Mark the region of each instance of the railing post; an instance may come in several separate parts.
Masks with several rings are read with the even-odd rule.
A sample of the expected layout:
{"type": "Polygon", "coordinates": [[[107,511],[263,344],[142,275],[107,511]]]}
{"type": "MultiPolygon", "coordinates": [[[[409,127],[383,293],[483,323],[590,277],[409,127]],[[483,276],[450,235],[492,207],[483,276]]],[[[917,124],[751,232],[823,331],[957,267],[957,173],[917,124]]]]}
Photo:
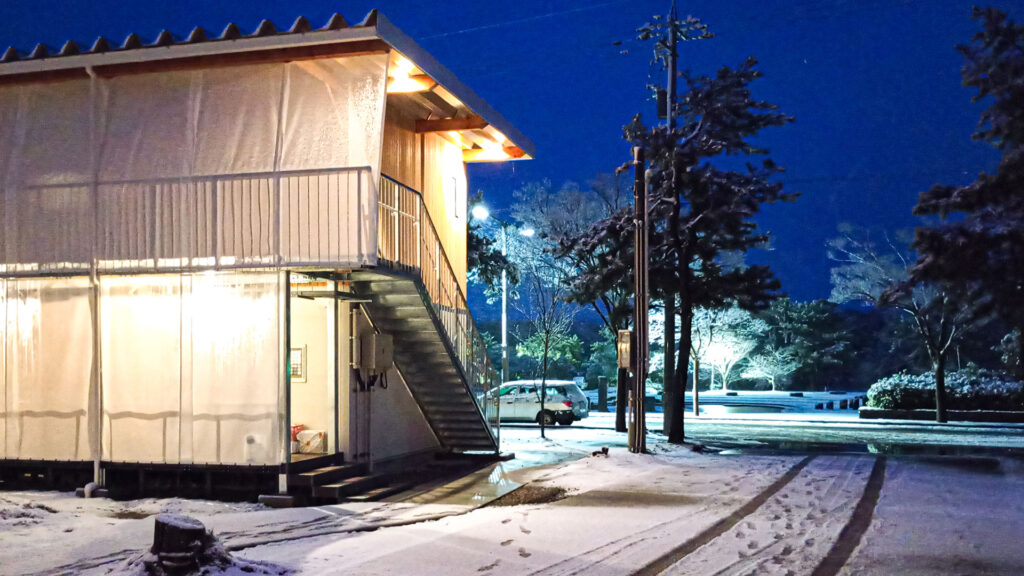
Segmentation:
{"type": "Polygon", "coordinates": [[[400,242],[400,226],[399,211],[398,207],[399,203],[399,195],[395,194],[395,202],[392,211],[394,232],[393,233],[393,256],[392,261],[400,265],[404,264],[401,257],[400,242]]]}
{"type": "Polygon", "coordinates": [[[422,247],[423,243],[421,223],[421,215],[422,199],[417,196],[415,220],[414,224],[416,241],[417,242],[416,259],[416,266],[420,271],[422,279],[422,247]]]}

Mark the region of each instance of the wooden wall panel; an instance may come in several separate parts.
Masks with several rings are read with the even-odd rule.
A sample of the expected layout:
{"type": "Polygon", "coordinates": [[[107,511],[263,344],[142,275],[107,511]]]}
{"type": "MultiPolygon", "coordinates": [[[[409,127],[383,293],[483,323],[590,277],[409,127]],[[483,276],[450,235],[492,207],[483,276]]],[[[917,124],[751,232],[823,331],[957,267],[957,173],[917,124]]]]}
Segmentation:
{"type": "Polygon", "coordinates": [[[465,206],[467,190],[453,197],[450,186],[446,181],[456,176],[461,186],[465,186],[465,167],[461,162],[461,151],[437,134],[415,134],[415,120],[393,106],[389,106],[386,112],[382,158],[382,173],[420,192],[459,284],[465,294],[467,289],[466,242],[466,227],[468,206],[465,206]]]}

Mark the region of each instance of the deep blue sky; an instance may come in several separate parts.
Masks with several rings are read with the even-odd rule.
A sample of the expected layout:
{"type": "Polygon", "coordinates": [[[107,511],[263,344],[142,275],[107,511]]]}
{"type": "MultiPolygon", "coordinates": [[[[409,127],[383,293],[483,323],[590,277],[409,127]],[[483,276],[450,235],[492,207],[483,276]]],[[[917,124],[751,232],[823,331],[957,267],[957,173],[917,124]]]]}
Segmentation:
{"type": "MultiPolygon", "coordinates": [[[[778,104],[798,121],[764,136],[775,160],[788,168],[787,187],[804,193],[797,203],[771,207],[759,221],[774,235],[774,250],[751,258],[771,264],[791,297],[802,299],[827,297],[829,288],[824,242],[842,221],[893,229],[916,225],[910,213],[918,194],[935,182],[968,183],[979,170],[993,168],[998,156],[969,138],[981,108],[970,103],[970,91],[960,86],[961,59],[953,45],[967,42],[977,27],[970,19],[971,0],[790,0],[679,1],[680,13],[701,17],[718,37],[682,46],[682,67],[704,72],[756,55],[765,76],[754,85],[755,96],[778,104]]],[[[183,36],[196,24],[218,33],[230,20],[251,31],[265,17],[284,29],[300,14],[319,27],[336,10],[355,23],[372,7],[380,10],[537,143],[537,160],[470,168],[471,189],[483,189],[492,203],[503,206],[518,185],[540,179],[586,181],[599,172],[610,172],[629,156],[620,129],[636,111],[652,112],[645,87],[649,80],[649,48],[630,41],[617,48],[612,42],[627,39],[651,14],[667,12],[669,0],[478,2],[377,1],[311,2],[180,0],[173,2],[10,0],[0,3],[0,51],[10,44],[27,51],[38,41],[59,47],[67,38],[90,44],[99,34],[120,42],[130,31],[152,39],[163,27],[183,36]]],[[[1015,1],[992,0],[1018,20],[1023,16],[1015,1]]]]}

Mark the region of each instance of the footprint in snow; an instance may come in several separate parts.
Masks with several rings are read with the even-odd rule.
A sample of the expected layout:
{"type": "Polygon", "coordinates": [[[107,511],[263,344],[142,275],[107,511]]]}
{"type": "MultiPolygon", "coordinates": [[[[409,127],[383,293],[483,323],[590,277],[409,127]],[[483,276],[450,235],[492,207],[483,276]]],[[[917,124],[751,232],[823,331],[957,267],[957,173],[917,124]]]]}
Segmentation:
{"type": "Polygon", "coordinates": [[[790,530],[794,529],[793,528],[793,526],[791,522],[787,522],[785,525],[785,529],[790,530]]]}
{"type": "Polygon", "coordinates": [[[747,547],[752,550],[757,548],[758,547],[758,543],[755,541],[751,540],[748,544],[747,547]]]}
{"type": "Polygon", "coordinates": [[[756,527],[752,522],[748,521],[744,523],[749,530],[756,530],[756,527]]]}
{"type": "Polygon", "coordinates": [[[740,539],[745,538],[745,533],[741,531],[737,531],[735,535],[736,538],[740,539]]]}
{"type": "Polygon", "coordinates": [[[790,555],[794,551],[792,546],[787,544],[780,553],[781,556],[786,556],[790,555]]]}
{"type": "Polygon", "coordinates": [[[806,540],[805,539],[805,544],[807,547],[811,547],[814,546],[815,542],[815,540],[814,538],[810,538],[806,540]]]}
{"type": "Polygon", "coordinates": [[[482,572],[487,572],[493,569],[499,565],[500,559],[488,565],[482,566],[477,569],[477,572],[484,573],[482,572]]]}
{"type": "Polygon", "coordinates": [[[532,532],[532,531],[522,526],[520,526],[520,529],[523,534],[531,534],[532,532]]]}
{"type": "Polygon", "coordinates": [[[510,522],[511,521],[510,517],[509,519],[505,519],[501,521],[502,524],[506,524],[510,522]]]}
{"type": "Polygon", "coordinates": [[[500,543],[501,546],[507,546],[514,542],[514,539],[509,539],[500,543]]]}
{"type": "Polygon", "coordinates": [[[527,551],[526,550],[526,549],[521,547],[518,551],[519,556],[525,558],[530,557],[532,554],[527,551]]]}

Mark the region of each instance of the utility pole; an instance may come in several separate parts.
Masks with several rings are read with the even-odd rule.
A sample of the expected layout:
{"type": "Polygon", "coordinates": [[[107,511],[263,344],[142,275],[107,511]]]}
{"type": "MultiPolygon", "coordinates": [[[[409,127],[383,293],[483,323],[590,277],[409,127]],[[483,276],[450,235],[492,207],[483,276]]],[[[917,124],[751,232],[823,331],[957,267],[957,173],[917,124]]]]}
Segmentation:
{"type": "MultiPolygon", "coordinates": [[[[676,351],[673,345],[667,345],[670,340],[666,338],[664,357],[663,403],[666,414],[663,425],[663,433],[668,437],[671,433],[670,428],[676,418],[669,416],[677,414],[681,424],[685,417],[686,370],[680,375],[676,374],[676,351]],[[676,386],[676,379],[682,380],[682,385],[676,386]]],[[[678,17],[675,0],[673,0],[667,24],[668,37],[667,68],[667,97],[666,118],[669,132],[674,132],[677,126],[676,106],[678,97],[678,34],[676,29],[678,17]]],[[[675,290],[666,290],[664,302],[666,333],[672,335],[671,342],[676,342],[676,299],[675,290]]],[[[679,190],[679,173],[673,155],[672,164],[672,190],[679,190]]],[[[680,347],[678,351],[679,359],[685,368],[690,350],[684,350],[680,347]]]]}
{"type": "MultiPolygon", "coordinates": [[[[499,386],[509,381],[509,366],[507,332],[507,274],[506,269],[503,265],[501,273],[501,289],[502,293],[501,310],[501,344],[502,356],[501,375],[502,381],[499,386]]],[[[502,242],[501,247],[501,253],[503,257],[506,256],[507,248],[507,226],[501,225],[502,242]]]]}
{"type": "Polygon", "coordinates": [[[667,84],[668,96],[667,120],[670,131],[676,128],[675,106],[677,101],[677,80],[678,42],[677,33],[675,28],[677,19],[677,12],[675,0],[673,0],[669,18],[669,25],[668,29],[669,33],[668,74],[667,84]]]}
{"type": "Polygon", "coordinates": [[[643,147],[633,147],[634,187],[634,204],[635,208],[634,227],[634,274],[635,278],[634,293],[634,344],[631,348],[634,359],[634,376],[631,394],[629,432],[628,436],[630,453],[646,453],[646,434],[644,400],[649,359],[648,328],[648,270],[649,266],[647,197],[645,156],[643,147]]]}

